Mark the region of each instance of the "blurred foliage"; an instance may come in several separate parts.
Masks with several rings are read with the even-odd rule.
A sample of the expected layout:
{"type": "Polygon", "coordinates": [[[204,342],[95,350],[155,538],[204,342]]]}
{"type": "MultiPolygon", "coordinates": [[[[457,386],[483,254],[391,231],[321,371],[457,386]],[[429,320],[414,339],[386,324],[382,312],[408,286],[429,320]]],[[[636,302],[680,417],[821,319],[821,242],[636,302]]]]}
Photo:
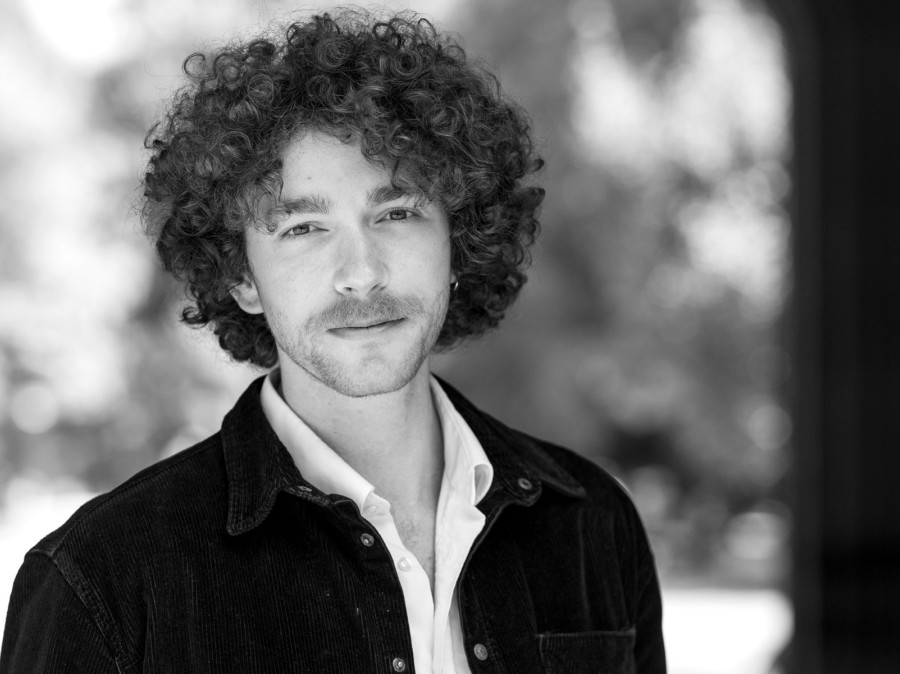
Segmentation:
{"type": "MultiPolygon", "coordinates": [[[[789,462],[790,424],[780,394],[791,373],[778,331],[789,286],[787,218],[781,208],[787,191],[789,89],[780,32],[759,6],[747,0],[590,0],[418,3],[498,71],[506,89],[530,111],[547,166],[539,180],[547,189],[542,232],[527,290],[498,332],[436,360],[435,368],[495,415],[522,429],[567,445],[609,467],[629,485],[654,537],[662,571],[679,576],[721,571],[732,582],[769,582],[783,554],[788,518],[778,500],[778,487],[789,462]]],[[[179,83],[180,61],[190,52],[286,11],[290,2],[102,0],[86,6],[19,1],[0,5],[0,64],[7,75],[0,115],[0,304],[0,485],[19,475],[40,481],[73,476],[94,490],[107,489],[136,470],[213,432],[238,393],[259,372],[229,364],[209,337],[177,325],[183,294],[158,268],[135,215],[144,136],[167,94],[179,83]]]]}
{"type": "Polygon", "coordinates": [[[782,559],[788,520],[777,489],[788,466],[790,420],[779,399],[790,370],[779,329],[789,278],[788,222],[782,206],[787,190],[789,92],[780,32],[759,6],[724,0],[571,0],[555,4],[502,2],[479,5],[461,31],[474,51],[486,55],[502,74],[504,83],[532,114],[548,163],[542,181],[547,189],[541,242],[526,292],[500,333],[449,358],[442,367],[481,403],[512,424],[573,447],[608,466],[629,485],[652,532],[662,571],[678,574],[721,571],[748,581],[773,572],[782,559]],[[512,20],[520,26],[499,32],[496,27],[512,20]]]}

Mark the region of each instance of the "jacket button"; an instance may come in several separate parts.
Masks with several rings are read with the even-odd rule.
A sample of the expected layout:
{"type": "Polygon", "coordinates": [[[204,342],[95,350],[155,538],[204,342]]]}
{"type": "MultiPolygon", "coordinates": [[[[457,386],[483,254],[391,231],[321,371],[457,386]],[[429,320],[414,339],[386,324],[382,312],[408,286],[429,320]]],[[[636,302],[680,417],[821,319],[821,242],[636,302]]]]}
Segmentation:
{"type": "Polygon", "coordinates": [[[407,669],[407,665],[404,659],[398,657],[393,659],[392,664],[393,670],[397,672],[403,672],[407,669]]]}
{"type": "Polygon", "coordinates": [[[477,659],[483,661],[488,658],[488,651],[485,645],[481,643],[477,643],[474,647],[474,653],[477,659]]]}
{"type": "Polygon", "coordinates": [[[528,479],[523,477],[518,479],[517,483],[520,488],[524,490],[531,490],[533,487],[533,483],[528,479]]]}
{"type": "MultiPolygon", "coordinates": [[[[367,547],[371,547],[374,543],[374,537],[367,533],[362,533],[359,538],[362,544],[367,547]]],[[[402,671],[401,669],[397,671],[402,671]]]]}

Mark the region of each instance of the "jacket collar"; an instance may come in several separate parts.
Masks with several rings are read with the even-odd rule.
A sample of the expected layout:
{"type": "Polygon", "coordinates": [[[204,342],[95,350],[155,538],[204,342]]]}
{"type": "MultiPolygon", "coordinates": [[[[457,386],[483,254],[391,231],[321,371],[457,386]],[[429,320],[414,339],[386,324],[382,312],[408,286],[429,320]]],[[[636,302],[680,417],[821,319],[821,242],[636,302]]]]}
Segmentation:
{"type": "Polygon", "coordinates": [[[251,384],[224,419],[221,432],[228,488],[228,511],[226,528],[229,534],[238,535],[254,529],[268,516],[279,493],[301,487],[304,482],[285,447],[280,441],[265,417],[260,401],[260,392],[265,377],[260,377],[251,384]]]}
{"type": "MultiPolygon", "coordinates": [[[[271,511],[279,494],[283,491],[322,506],[334,504],[307,482],[296,467],[288,451],[278,438],[265,416],[260,401],[260,393],[264,377],[260,377],[251,384],[224,419],[221,433],[228,486],[228,510],[226,527],[229,534],[238,535],[253,529],[263,522],[271,511]]],[[[477,437],[494,468],[494,480],[489,494],[528,506],[537,501],[544,485],[570,497],[583,497],[586,493],[582,485],[550,458],[533,438],[512,430],[479,410],[450,385],[439,379],[441,385],[456,408],[477,437]]]]}
{"type": "Polygon", "coordinates": [[[494,469],[494,482],[491,491],[503,490],[516,501],[524,505],[531,505],[539,498],[543,486],[547,486],[567,496],[581,498],[587,496],[584,487],[569,473],[553,460],[534,438],[514,430],[477,408],[452,386],[438,377],[439,382],[455,407],[479,440],[494,469]]]}

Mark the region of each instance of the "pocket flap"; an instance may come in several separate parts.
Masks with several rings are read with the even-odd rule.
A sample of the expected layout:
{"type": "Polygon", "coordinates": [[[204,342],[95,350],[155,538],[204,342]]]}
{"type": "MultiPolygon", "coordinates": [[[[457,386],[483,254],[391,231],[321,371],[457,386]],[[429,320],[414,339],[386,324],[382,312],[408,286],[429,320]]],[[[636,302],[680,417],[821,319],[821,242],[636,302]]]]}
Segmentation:
{"type": "Polygon", "coordinates": [[[543,670],[547,674],[633,674],[635,670],[634,653],[635,629],[619,631],[601,631],[574,633],[544,633],[536,635],[538,641],[543,670]]]}

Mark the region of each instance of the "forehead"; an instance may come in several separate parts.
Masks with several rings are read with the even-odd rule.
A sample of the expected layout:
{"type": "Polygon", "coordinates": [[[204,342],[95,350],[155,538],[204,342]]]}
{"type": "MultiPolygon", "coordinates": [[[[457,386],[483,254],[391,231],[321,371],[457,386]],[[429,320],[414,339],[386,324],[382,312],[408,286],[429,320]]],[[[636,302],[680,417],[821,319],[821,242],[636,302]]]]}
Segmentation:
{"type": "Polygon", "coordinates": [[[293,140],[285,149],[282,155],[282,194],[285,199],[314,190],[340,191],[363,185],[366,190],[374,183],[391,183],[391,172],[382,164],[368,160],[362,153],[359,143],[354,141],[345,142],[337,138],[320,132],[310,131],[293,140]]]}
{"type": "Polygon", "coordinates": [[[436,200],[424,192],[411,173],[411,167],[400,164],[389,167],[384,163],[366,157],[357,141],[345,141],[325,133],[310,131],[292,141],[282,153],[281,181],[280,194],[275,195],[274,207],[281,210],[287,202],[299,200],[345,203],[360,202],[363,198],[371,205],[377,205],[401,197],[411,198],[423,205],[436,200]]]}

